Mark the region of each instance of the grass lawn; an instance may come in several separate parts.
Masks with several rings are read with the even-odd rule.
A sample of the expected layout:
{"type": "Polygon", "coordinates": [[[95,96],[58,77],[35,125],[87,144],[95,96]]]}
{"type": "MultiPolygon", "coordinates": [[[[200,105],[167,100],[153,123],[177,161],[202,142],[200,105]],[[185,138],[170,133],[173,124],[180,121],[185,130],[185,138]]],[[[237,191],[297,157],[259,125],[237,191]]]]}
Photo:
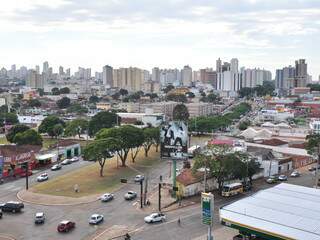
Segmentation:
{"type": "Polygon", "coordinates": [[[6,138],[5,136],[4,136],[0,138],[0,144],[9,144],[9,143],[6,138]]]}
{"type": "Polygon", "coordinates": [[[151,167],[159,162],[159,153],[155,153],[155,149],[151,149],[148,158],[145,158],[143,149],[141,149],[135,163],[131,163],[131,158],[129,155],[127,162],[128,167],[120,167],[120,158],[119,161],[119,166],[117,169],[116,157],[106,162],[104,170],[104,177],[99,177],[99,171],[100,167],[98,163],[88,166],[82,168],[66,174],[49,181],[38,184],[31,189],[35,192],[46,194],[73,197],[81,197],[94,194],[100,194],[106,192],[112,192],[121,186],[120,179],[123,178],[131,179],[138,173],[129,167],[132,167],[140,171],[145,171],[147,167],[151,167]],[[79,193],[74,193],[74,185],[78,183],[79,189],[79,193]]]}

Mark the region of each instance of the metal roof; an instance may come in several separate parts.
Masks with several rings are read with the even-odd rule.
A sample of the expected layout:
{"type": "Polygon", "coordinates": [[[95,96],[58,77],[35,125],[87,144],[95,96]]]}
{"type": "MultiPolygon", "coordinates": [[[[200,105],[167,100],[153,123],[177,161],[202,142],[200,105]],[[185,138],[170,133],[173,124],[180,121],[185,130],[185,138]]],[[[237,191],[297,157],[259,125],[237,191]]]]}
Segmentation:
{"type": "Polygon", "coordinates": [[[297,239],[320,240],[320,190],[306,187],[283,183],[274,187],[264,190],[226,206],[222,207],[220,210],[220,220],[244,227],[250,230],[258,230],[264,233],[279,237],[282,239],[297,239]]]}

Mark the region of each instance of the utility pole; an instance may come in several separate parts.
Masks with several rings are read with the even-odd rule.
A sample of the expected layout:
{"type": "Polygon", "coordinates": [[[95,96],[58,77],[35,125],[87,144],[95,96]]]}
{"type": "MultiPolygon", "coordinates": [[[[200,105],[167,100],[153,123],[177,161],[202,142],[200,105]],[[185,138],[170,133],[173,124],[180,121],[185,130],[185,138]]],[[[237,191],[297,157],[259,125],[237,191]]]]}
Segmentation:
{"type": "Polygon", "coordinates": [[[173,186],[172,191],[173,189],[172,194],[173,198],[176,198],[176,159],[171,160],[173,161],[173,165],[172,163],[173,167],[173,186]]]}
{"type": "Polygon", "coordinates": [[[140,197],[140,208],[143,208],[143,180],[141,180],[140,183],[140,192],[141,190],[140,197]]]}
{"type": "Polygon", "coordinates": [[[148,173],[146,176],[145,184],[144,199],[144,205],[146,205],[147,199],[147,193],[148,189],[147,191],[148,185],[148,173]]]}
{"type": "Polygon", "coordinates": [[[161,193],[162,181],[162,177],[160,174],[160,178],[159,181],[160,179],[159,183],[158,188],[159,186],[158,192],[159,190],[158,195],[158,209],[160,213],[161,211],[161,193]]]}
{"type": "Polygon", "coordinates": [[[318,188],[319,186],[319,175],[320,159],[320,144],[318,144],[317,151],[318,158],[317,161],[315,175],[315,188],[318,188]]]}
{"type": "Polygon", "coordinates": [[[28,162],[25,162],[25,167],[26,181],[26,190],[28,190],[28,176],[29,170],[28,172],[29,168],[28,170],[29,166],[28,162]]]}

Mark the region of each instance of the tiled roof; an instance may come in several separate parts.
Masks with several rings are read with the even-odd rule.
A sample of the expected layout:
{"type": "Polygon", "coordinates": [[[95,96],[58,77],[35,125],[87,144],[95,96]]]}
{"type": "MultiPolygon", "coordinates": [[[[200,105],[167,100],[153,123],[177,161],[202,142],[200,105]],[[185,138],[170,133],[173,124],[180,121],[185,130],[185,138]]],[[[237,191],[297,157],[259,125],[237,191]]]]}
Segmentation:
{"type": "Polygon", "coordinates": [[[183,169],[183,170],[176,178],[177,181],[182,184],[186,186],[196,183],[201,181],[203,177],[203,173],[198,172],[194,174],[193,173],[191,169],[183,169]]]}

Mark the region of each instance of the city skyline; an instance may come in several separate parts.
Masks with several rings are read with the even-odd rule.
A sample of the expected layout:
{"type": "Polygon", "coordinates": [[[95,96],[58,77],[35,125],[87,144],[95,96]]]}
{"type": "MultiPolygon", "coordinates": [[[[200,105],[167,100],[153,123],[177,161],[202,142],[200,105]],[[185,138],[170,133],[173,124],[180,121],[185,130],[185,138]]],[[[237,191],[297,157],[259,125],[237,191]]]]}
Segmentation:
{"type": "Polygon", "coordinates": [[[229,60],[235,56],[248,68],[258,67],[270,70],[274,73],[276,69],[289,65],[296,59],[304,58],[308,60],[310,73],[316,81],[320,73],[320,67],[319,51],[314,47],[314,43],[320,38],[319,27],[320,3],[313,0],[297,1],[265,1],[259,0],[221,1],[214,4],[210,1],[163,1],[155,6],[150,1],[138,1],[132,2],[120,0],[116,1],[73,1],[69,0],[49,1],[18,1],[14,0],[3,4],[0,14],[0,22],[2,38],[0,66],[8,67],[13,64],[25,65],[29,68],[47,60],[57,69],[59,65],[71,67],[74,71],[78,66],[89,66],[95,71],[101,71],[102,66],[108,64],[116,68],[126,66],[133,66],[150,70],[155,66],[162,68],[189,65],[196,69],[215,66],[215,61],[218,57],[229,60]]]}

